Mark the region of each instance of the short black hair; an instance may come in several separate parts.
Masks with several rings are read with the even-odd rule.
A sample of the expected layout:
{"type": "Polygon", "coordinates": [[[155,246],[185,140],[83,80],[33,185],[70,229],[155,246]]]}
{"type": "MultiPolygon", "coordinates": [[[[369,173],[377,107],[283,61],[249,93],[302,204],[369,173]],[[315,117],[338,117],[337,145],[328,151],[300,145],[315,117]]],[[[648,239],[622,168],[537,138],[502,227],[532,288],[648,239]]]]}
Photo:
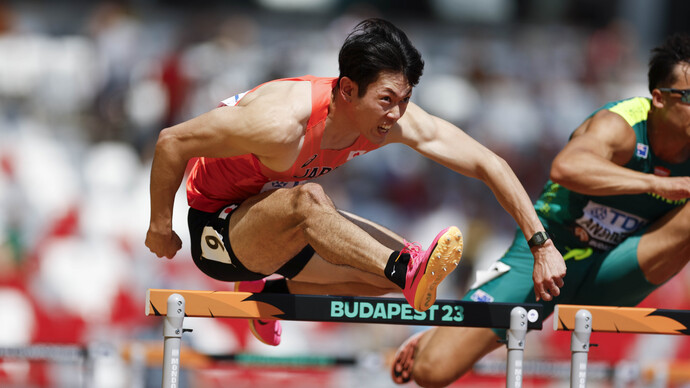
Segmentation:
{"type": "Polygon", "coordinates": [[[649,62],[648,81],[648,86],[651,93],[655,88],[664,87],[670,87],[676,80],[673,71],[676,65],[682,62],[690,63],[690,36],[682,33],[677,33],[668,37],[663,44],[651,50],[653,54],[649,62]]]}
{"type": "Polygon", "coordinates": [[[340,49],[338,61],[340,73],[339,78],[348,77],[358,84],[360,97],[364,95],[368,86],[376,81],[381,71],[390,71],[402,73],[412,87],[416,86],[423,72],[424,63],[419,52],[412,44],[404,32],[388,21],[378,18],[370,18],[359,23],[348,36],[340,49]]]}

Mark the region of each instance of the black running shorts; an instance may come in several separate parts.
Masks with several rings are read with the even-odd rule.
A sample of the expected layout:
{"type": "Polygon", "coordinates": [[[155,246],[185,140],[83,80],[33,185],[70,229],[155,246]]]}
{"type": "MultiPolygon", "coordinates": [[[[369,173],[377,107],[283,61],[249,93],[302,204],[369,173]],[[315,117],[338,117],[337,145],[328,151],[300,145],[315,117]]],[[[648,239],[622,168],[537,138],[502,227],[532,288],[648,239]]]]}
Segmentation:
{"type": "MultiPolygon", "coordinates": [[[[242,281],[257,280],[269,276],[248,270],[235,255],[229,242],[227,228],[232,213],[240,204],[231,204],[214,213],[203,212],[190,207],[188,214],[188,223],[191,240],[191,251],[194,262],[201,271],[212,278],[223,281],[242,281]]],[[[309,245],[275,272],[287,278],[292,278],[301,272],[316,251],[309,245]]]]}

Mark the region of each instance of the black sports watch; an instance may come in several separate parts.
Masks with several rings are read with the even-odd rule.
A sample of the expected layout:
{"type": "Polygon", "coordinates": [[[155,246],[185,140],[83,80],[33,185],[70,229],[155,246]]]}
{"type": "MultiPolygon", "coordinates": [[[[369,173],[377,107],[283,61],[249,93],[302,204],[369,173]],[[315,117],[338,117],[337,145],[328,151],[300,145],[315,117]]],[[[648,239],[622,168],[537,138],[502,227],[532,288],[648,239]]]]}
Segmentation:
{"type": "Polygon", "coordinates": [[[546,243],[546,241],[550,239],[550,237],[548,233],[544,231],[540,231],[536,233],[528,240],[528,244],[530,248],[541,246],[546,243]]]}

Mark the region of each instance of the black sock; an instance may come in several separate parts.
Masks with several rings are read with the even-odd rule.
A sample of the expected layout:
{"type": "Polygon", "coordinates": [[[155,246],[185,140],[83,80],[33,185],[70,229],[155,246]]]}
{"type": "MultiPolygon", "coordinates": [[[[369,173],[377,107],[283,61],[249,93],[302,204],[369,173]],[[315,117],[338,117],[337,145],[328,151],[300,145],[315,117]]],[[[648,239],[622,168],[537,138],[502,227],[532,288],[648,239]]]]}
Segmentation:
{"type": "Polygon", "coordinates": [[[407,253],[400,253],[400,251],[394,251],[389,258],[388,262],[384,270],[384,273],[387,278],[396,284],[402,289],[405,287],[406,279],[406,275],[408,264],[411,256],[407,253]]]}
{"type": "Polygon", "coordinates": [[[265,284],[264,289],[260,292],[265,293],[275,293],[288,294],[290,293],[287,284],[286,278],[275,279],[267,280],[265,284]]]}

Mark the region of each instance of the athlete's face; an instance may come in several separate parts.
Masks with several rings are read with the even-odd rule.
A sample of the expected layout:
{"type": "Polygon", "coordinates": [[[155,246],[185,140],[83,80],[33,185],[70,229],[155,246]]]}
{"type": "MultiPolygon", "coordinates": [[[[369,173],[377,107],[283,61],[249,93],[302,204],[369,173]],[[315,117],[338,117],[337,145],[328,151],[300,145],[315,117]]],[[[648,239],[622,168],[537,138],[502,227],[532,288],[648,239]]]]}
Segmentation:
{"type": "MultiPolygon", "coordinates": [[[[683,101],[682,94],[674,91],[654,89],[653,94],[655,98],[655,106],[662,108],[664,119],[664,125],[671,130],[686,134],[686,141],[690,141],[690,103],[683,101]]],[[[668,89],[684,90],[686,94],[690,94],[690,63],[683,62],[676,65],[674,71],[676,80],[668,89]]]]}
{"type": "Polygon", "coordinates": [[[390,130],[404,114],[411,96],[412,88],[402,73],[392,72],[382,72],[376,81],[369,85],[364,96],[355,98],[355,112],[359,126],[364,136],[370,141],[377,144],[382,143],[390,130]]]}

